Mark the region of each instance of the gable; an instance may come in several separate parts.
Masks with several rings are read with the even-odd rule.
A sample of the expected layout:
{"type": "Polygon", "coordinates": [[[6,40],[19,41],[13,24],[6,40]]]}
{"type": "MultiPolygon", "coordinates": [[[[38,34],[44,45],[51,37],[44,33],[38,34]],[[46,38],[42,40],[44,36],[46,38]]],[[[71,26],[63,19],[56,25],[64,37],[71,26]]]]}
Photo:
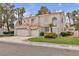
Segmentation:
{"type": "Polygon", "coordinates": [[[37,16],[35,16],[27,17],[22,20],[22,24],[20,25],[18,20],[15,26],[18,27],[22,27],[27,26],[25,27],[29,26],[33,26],[33,25],[38,27],[39,20],[41,20],[40,24],[41,23],[40,27],[41,26],[44,26],[41,24],[45,23],[44,24],[52,23],[52,19],[55,20],[53,19],[58,19],[58,17],[62,18],[60,16],[64,17],[61,15],[64,15],[64,12],[54,12],[50,14],[45,14],[37,16]],[[47,19],[49,20],[46,20],[47,19]],[[51,21],[50,22],[50,20],[51,20],[51,21]]]}

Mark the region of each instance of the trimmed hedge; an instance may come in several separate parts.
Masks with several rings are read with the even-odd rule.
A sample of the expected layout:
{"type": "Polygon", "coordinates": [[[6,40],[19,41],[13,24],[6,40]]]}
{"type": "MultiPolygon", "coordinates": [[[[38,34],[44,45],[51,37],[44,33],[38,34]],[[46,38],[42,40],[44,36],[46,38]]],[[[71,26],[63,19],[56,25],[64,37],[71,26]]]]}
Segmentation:
{"type": "Polygon", "coordinates": [[[3,34],[14,34],[14,31],[9,31],[11,32],[3,32],[3,34]]]}
{"type": "Polygon", "coordinates": [[[57,34],[55,33],[45,33],[44,36],[46,38],[56,38],[57,36],[57,34]]]}
{"type": "Polygon", "coordinates": [[[40,32],[40,36],[44,36],[44,32],[40,32]]]}
{"type": "Polygon", "coordinates": [[[63,36],[70,36],[74,34],[75,33],[69,32],[61,32],[60,35],[63,36]]]}

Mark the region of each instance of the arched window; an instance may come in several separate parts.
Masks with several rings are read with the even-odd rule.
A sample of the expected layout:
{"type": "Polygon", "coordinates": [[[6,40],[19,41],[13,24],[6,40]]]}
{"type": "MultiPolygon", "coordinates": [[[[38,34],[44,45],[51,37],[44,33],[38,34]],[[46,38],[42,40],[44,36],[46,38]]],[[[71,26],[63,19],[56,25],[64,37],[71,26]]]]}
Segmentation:
{"type": "Polygon", "coordinates": [[[57,25],[57,18],[55,17],[52,18],[52,22],[56,27],[57,25]]]}
{"type": "Polygon", "coordinates": [[[34,19],[31,19],[31,22],[34,23],[34,19]]]}

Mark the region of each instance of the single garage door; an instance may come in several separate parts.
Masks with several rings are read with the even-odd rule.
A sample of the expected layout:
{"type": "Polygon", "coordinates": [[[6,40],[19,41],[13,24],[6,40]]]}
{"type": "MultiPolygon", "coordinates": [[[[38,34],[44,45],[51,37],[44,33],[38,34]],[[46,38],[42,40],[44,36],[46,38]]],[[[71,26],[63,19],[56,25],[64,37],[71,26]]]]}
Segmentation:
{"type": "Polygon", "coordinates": [[[31,30],[31,36],[39,36],[39,30],[31,30]]]}
{"type": "Polygon", "coordinates": [[[28,29],[17,29],[16,31],[16,35],[19,36],[29,36],[29,32],[28,29]]]}

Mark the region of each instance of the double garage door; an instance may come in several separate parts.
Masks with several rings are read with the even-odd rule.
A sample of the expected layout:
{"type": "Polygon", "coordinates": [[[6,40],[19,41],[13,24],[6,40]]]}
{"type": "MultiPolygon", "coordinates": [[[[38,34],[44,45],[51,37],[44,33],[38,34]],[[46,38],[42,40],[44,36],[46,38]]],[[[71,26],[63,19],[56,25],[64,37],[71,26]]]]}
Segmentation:
{"type": "Polygon", "coordinates": [[[29,36],[29,31],[26,29],[17,29],[16,31],[16,35],[19,36],[29,36]]]}
{"type": "Polygon", "coordinates": [[[31,36],[39,36],[39,30],[31,30],[31,36]]]}
{"type": "Polygon", "coordinates": [[[16,31],[16,35],[19,36],[39,36],[39,31],[37,30],[30,30],[30,31],[27,29],[17,29],[16,31]]]}

